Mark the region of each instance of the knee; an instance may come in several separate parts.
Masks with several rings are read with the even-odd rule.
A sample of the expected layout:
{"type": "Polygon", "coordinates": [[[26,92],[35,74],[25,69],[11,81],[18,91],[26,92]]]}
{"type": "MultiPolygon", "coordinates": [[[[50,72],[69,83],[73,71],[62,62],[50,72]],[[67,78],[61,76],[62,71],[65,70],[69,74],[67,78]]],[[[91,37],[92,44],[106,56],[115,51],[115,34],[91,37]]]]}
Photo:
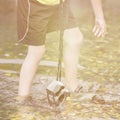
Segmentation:
{"type": "Polygon", "coordinates": [[[77,47],[75,46],[80,46],[82,43],[83,39],[83,35],[80,31],[79,28],[75,28],[77,29],[67,30],[64,32],[64,36],[63,39],[64,37],[64,42],[66,46],[77,47]]]}
{"type": "Polygon", "coordinates": [[[29,59],[30,60],[35,62],[39,62],[41,58],[42,58],[44,54],[46,49],[45,50],[45,46],[29,46],[27,56],[29,59]]]}

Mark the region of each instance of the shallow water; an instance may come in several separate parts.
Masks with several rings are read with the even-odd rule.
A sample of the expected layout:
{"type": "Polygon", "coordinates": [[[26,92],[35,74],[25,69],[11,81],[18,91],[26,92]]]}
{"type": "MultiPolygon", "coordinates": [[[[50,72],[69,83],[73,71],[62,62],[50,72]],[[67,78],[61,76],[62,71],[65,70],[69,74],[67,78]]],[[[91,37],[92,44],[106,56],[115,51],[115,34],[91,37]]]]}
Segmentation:
{"type": "MultiPolygon", "coordinates": [[[[111,20],[108,14],[107,18],[108,30],[108,35],[102,39],[93,37],[91,30],[93,26],[90,24],[94,21],[84,20],[87,22],[85,23],[83,18],[80,23],[80,29],[84,34],[85,38],[80,50],[80,65],[78,74],[78,78],[79,78],[82,86],[81,93],[77,97],[73,95],[68,99],[63,106],[64,107],[57,112],[50,108],[48,104],[47,99],[42,99],[47,96],[44,94],[45,92],[46,83],[48,83],[48,80],[52,80],[55,79],[56,71],[56,66],[43,66],[39,67],[33,86],[32,91],[33,96],[39,103],[41,107],[37,107],[19,106],[15,105],[13,99],[17,94],[18,83],[19,77],[19,71],[21,64],[17,59],[23,60],[26,54],[27,49],[26,46],[19,45],[16,41],[17,38],[16,33],[16,26],[15,21],[3,22],[0,29],[0,55],[1,59],[7,59],[10,63],[4,63],[4,60],[0,65],[0,119],[3,120],[63,120],[68,120],[66,119],[73,120],[119,120],[120,118],[120,58],[120,32],[119,34],[120,26],[120,21],[118,17],[115,18],[111,20]],[[94,101],[93,96],[96,95],[103,96],[104,102],[103,104],[102,100],[97,103],[94,101]],[[16,64],[13,65],[10,61],[10,59],[15,59],[16,64]],[[100,88],[96,86],[101,86],[100,88]]],[[[58,41],[55,40],[59,38],[58,33],[52,33],[47,36],[46,46],[47,50],[43,60],[53,61],[57,62],[58,51],[57,49],[58,45],[58,41]]]]}

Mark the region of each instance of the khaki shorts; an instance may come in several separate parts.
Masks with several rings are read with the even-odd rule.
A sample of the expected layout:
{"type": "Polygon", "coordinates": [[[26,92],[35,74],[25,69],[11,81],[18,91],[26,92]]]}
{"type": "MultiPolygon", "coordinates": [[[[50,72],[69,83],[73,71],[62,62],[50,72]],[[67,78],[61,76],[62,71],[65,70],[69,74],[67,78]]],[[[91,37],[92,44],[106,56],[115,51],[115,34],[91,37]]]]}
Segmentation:
{"type": "Polygon", "coordinates": [[[60,30],[61,26],[65,29],[63,30],[71,28],[78,26],[77,22],[69,6],[69,0],[63,3],[63,6],[59,5],[50,6],[41,4],[42,3],[37,2],[37,0],[18,0],[17,11],[17,29],[19,42],[22,43],[30,45],[41,45],[45,44],[46,35],[47,33],[60,30]]]}

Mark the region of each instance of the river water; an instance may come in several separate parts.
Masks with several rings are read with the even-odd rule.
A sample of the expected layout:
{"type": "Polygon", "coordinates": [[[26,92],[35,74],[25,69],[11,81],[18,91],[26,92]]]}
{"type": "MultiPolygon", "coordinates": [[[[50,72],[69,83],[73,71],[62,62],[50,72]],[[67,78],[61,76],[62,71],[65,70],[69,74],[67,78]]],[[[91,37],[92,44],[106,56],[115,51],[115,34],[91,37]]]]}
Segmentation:
{"type": "MultiPolygon", "coordinates": [[[[86,16],[81,19],[80,24],[80,29],[83,33],[85,37],[84,36],[84,41],[81,47],[80,52],[80,59],[79,64],[78,79],[80,80],[82,87],[80,94],[77,97],[73,95],[69,98],[67,100],[63,106],[63,108],[58,111],[56,111],[50,108],[47,101],[45,91],[46,83],[51,80],[55,80],[56,72],[56,65],[52,64],[51,65],[51,61],[57,63],[58,52],[57,47],[58,49],[58,41],[55,40],[60,38],[59,37],[58,33],[52,33],[47,36],[46,46],[47,50],[45,55],[42,61],[48,61],[48,66],[42,65],[38,69],[32,90],[33,97],[40,103],[40,107],[19,106],[15,105],[13,99],[17,94],[18,85],[19,77],[19,72],[21,65],[22,61],[23,61],[26,54],[27,48],[26,46],[20,45],[15,41],[17,41],[16,28],[16,20],[13,14],[6,16],[2,22],[0,30],[0,55],[1,59],[0,64],[0,120],[68,120],[66,119],[73,120],[119,120],[120,118],[120,57],[120,18],[118,18],[117,14],[111,14],[106,13],[106,17],[107,23],[108,33],[105,38],[97,38],[93,36],[92,32],[93,20],[89,20],[86,16]],[[93,98],[94,95],[98,95],[98,99],[101,95],[103,99],[98,101],[100,102],[95,102],[93,98]],[[11,17],[14,18],[11,20],[7,20],[11,17]],[[10,62],[14,60],[14,63],[10,62]],[[7,60],[7,62],[4,61],[7,60]]],[[[64,80],[64,74],[63,77],[64,80]]]]}

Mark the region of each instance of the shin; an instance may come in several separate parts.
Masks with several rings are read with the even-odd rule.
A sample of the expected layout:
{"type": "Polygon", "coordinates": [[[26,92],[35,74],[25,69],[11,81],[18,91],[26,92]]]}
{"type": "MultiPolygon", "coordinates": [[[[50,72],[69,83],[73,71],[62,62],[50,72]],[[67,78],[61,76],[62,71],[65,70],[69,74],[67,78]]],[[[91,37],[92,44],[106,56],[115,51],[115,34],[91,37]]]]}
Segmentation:
{"type": "Polygon", "coordinates": [[[18,95],[21,96],[28,96],[30,93],[30,91],[32,83],[33,80],[38,66],[39,62],[41,59],[45,51],[45,47],[44,45],[42,46],[29,46],[28,48],[28,52],[23,64],[20,72],[20,76],[19,87],[18,95]]]}
{"type": "Polygon", "coordinates": [[[78,84],[77,75],[77,68],[79,57],[79,52],[80,46],[82,42],[83,38],[83,36],[79,29],[80,28],[75,28],[71,29],[65,30],[64,35],[64,57],[65,73],[66,85],[68,89],[71,89],[69,90],[74,91],[78,84]]]}

